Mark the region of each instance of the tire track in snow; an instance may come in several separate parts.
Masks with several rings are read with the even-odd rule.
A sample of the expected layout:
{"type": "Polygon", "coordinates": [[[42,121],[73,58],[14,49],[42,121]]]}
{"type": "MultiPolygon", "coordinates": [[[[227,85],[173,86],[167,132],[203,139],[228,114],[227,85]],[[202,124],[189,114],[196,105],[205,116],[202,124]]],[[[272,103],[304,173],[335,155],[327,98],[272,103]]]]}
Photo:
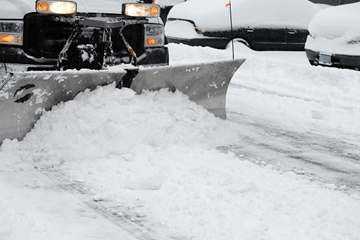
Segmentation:
{"type": "Polygon", "coordinates": [[[272,165],[275,169],[289,171],[293,171],[299,174],[307,176],[312,179],[316,179],[327,184],[333,184],[342,189],[351,192],[360,192],[360,145],[344,134],[335,138],[318,133],[306,132],[300,132],[285,130],[277,126],[272,126],[268,125],[264,122],[257,123],[246,120],[248,117],[235,112],[228,112],[228,119],[240,125],[244,131],[242,133],[242,144],[235,146],[227,146],[220,148],[222,151],[235,153],[239,158],[248,160],[260,165],[272,165]]]}
{"type": "Polygon", "coordinates": [[[71,194],[77,198],[82,203],[89,208],[115,225],[128,232],[135,238],[139,240],[163,240],[167,239],[172,240],[187,240],[190,238],[176,235],[167,229],[156,229],[146,226],[144,215],[140,215],[131,209],[118,203],[114,203],[107,199],[97,199],[89,193],[90,189],[80,182],[72,179],[62,171],[59,169],[41,169],[40,171],[43,173],[59,186],[62,190],[71,194]]]}

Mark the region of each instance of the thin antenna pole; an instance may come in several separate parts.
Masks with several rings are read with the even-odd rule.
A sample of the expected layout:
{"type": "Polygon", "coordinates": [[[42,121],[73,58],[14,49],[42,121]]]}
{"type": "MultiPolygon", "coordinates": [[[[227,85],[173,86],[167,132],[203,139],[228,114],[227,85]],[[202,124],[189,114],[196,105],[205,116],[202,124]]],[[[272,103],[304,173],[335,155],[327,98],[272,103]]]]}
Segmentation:
{"type": "Polygon", "coordinates": [[[229,4],[230,18],[231,34],[230,34],[232,46],[232,58],[233,60],[235,56],[234,55],[234,48],[233,33],[233,28],[232,13],[232,7],[231,0],[229,0],[229,4]]]}

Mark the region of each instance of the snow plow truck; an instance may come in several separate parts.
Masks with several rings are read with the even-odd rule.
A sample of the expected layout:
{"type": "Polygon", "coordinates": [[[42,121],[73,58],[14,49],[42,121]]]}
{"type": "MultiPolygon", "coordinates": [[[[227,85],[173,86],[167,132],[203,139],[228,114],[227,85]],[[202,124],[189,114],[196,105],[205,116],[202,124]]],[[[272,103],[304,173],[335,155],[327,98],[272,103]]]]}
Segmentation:
{"type": "Polygon", "coordinates": [[[50,110],[56,104],[74,99],[77,94],[87,89],[92,90],[99,86],[113,84],[118,87],[129,87],[139,94],[145,90],[154,91],[164,87],[172,91],[180,91],[189,96],[189,99],[200,105],[220,118],[226,118],[225,105],[227,88],[233,75],[244,61],[244,59],[207,63],[169,66],[169,53],[167,49],[163,23],[159,16],[161,8],[151,0],[136,1],[132,0],[59,0],[1,0],[3,5],[0,11],[0,144],[6,139],[23,139],[32,128],[41,115],[50,110]]]}

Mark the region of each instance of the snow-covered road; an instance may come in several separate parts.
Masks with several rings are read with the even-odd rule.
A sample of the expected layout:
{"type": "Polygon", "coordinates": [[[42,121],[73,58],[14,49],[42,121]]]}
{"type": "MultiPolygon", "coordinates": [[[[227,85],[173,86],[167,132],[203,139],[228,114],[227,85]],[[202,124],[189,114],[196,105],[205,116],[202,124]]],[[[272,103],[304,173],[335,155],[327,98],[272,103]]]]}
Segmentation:
{"type": "Polygon", "coordinates": [[[238,45],[237,48],[245,52],[268,57],[265,59],[252,56],[250,64],[244,64],[235,76],[229,89],[228,102],[228,119],[242,126],[244,140],[241,146],[234,146],[233,150],[241,156],[260,164],[271,164],[283,170],[293,170],[300,173],[336,186],[359,192],[360,188],[360,147],[359,136],[360,130],[358,122],[359,117],[359,98],[356,92],[360,82],[360,72],[310,66],[303,52],[291,53],[282,52],[278,53],[266,52],[255,53],[238,45]]]}
{"type": "MultiPolygon", "coordinates": [[[[5,141],[0,150],[0,240],[85,239],[204,239],[208,240],[299,239],[359,239],[360,232],[359,149],[358,137],[360,132],[360,73],[355,71],[312,67],[308,64],[304,53],[254,52],[236,44],[236,56],[247,59],[233,78],[227,97],[228,121],[220,120],[188,100],[183,94],[163,91],[138,95],[127,89],[118,90],[112,86],[101,87],[92,92],[81,94],[74,100],[58,106],[42,117],[22,142],[5,141]],[[131,228],[136,229],[136,234],[131,235],[131,228]]],[[[231,51],[170,44],[171,64],[220,60],[231,58],[231,51]]]]}
{"type": "Polygon", "coordinates": [[[303,174],[312,179],[322,181],[330,187],[339,187],[343,190],[347,190],[351,192],[360,192],[360,146],[357,140],[344,134],[336,137],[331,137],[321,132],[300,132],[295,128],[290,130],[281,126],[270,126],[258,121],[249,120],[249,117],[235,112],[230,112],[228,116],[229,120],[238,123],[243,129],[243,141],[241,145],[227,146],[223,150],[235,152],[240,157],[251,161],[260,165],[272,165],[279,170],[288,171],[293,171],[299,174],[303,174]]]}

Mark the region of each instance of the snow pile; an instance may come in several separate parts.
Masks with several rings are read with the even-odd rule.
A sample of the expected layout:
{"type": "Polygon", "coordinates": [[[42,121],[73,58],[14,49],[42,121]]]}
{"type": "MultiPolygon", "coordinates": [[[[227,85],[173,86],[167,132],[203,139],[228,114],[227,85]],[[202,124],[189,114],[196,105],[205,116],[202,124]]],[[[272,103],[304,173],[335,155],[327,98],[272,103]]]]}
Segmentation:
{"type": "MultiPolygon", "coordinates": [[[[233,22],[233,27],[259,27],[272,28],[281,27],[307,29],[311,18],[321,9],[318,6],[306,0],[291,0],[291,4],[289,4],[289,0],[270,0],[266,1],[260,0],[232,0],[233,22]]],[[[174,18],[187,19],[194,21],[197,27],[205,31],[220,30],[230,30],[230,22],[229,7],[226,7],[229,1],[225,0],[192,0],[176,5],[169,13],[168,17],[174,18]]]]}
{"type": "MultiPolygon", "coordinates": [[[[113,86],[107,86],[90,93],[81,94],[74,101],[54,107],[52,111],[44,115],[37,123],[33,131],[25,137],[25,141],[19,144],[15,141],[5,141],[2,147],[2,154],[6,154],[26,152],[21,158],[25,158],[24,164],[30,164],[27,168],[32,168],[33,162],[38,167],[44,167],[58,165],[68,162],[91,161],[105,158],[118,157],[125,153],[140,152],[144,145],[153,148],[164,148],[175,145],[179,147],[214,147],[220,145],[230,144],[236,136],[227,123],[215,118],[201,107],[190,101],[180,92],[173,93],[163,90],[156,92],[150,92],[137,96],[134,91],[127,89],[118,90],[113,86]],[[186,132],[186,138],[182,135],[186,132]],[[29,156],[28,151],[32,152],[29,156]]],[[[9,165],[13,165],[12,158],[9,165]]]]}

